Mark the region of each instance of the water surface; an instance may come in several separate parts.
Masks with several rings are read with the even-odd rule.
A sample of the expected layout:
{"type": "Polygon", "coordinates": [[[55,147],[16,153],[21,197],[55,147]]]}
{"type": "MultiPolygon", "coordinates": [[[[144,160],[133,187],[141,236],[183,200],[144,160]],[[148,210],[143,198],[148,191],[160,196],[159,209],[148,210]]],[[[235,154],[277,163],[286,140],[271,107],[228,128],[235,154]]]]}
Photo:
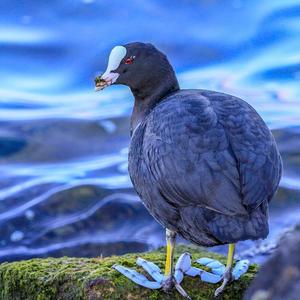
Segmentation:
{"type": "MultiPolygon", "coordinates": [[[[134,193],[127,171],[127,155],[129,140],[129,119],[132,108],[132,96],[126,87],[112,87],[96,94],[93,90],[93,77],[105,67],[110,49],[115,45],[135,41],[150,41],[166,53],[176,70],[181,88],[206,88],[231,93],[244,99],[254,106],[273,131],[284,160],[284,174],[279,192],[270,209],[270,237],[264,241],[239,243],[239,256],[251,256],[253,261],[262,261],[279,237],[300,221],[300,103],[300,21],[300,7],[297,1],[144,1],[43,1],[15,1],[2,0],[0,4],[0,227],[0,261],[35,257],[69,255],[89,256],[119,254],[131,251],[143,251],[164,244],[164,231],[149,215],[134,193]]],[[[223,252],[225,248],[214,249],[223,252]]]]}

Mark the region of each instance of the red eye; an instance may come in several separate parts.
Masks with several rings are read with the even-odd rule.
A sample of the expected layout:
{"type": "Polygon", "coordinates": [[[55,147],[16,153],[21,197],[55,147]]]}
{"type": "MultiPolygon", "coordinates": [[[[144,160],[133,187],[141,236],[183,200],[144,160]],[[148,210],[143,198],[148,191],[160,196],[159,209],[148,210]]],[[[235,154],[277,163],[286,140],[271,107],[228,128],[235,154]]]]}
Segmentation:
{"type": "Polygon", "coordinates": [[[136,57],[132,56],[128,58],[127,58],[125,62],[125,64],[132,64],[134,60],[134,58],[136,57]]]}

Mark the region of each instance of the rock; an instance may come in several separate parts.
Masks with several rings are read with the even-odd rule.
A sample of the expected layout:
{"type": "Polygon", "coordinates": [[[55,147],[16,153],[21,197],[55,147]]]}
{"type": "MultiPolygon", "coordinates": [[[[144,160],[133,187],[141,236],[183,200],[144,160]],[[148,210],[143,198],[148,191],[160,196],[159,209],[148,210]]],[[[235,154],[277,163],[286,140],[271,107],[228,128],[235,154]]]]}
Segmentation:
{"type": "Polygon", "coordinates": [[[300,244],[300,227],[298,226],[293,232],[288,234],[281,240],[280,245],[271,258],[263,265],[254,281],[252,283],[245,295],[244,300],[296,300],[300,299],[300,244]]]}
{"type": "MultiPolygon", "coordinates": [[[[65,300],[81,300],[85,299],[92,300],[101,299],[105,300],[122,299],[149,299],[153,300],[158,299],[182,299],[182,297],[175,291],[168,295],[159,290],[149,290],[138,286],[120,274],[111,267],[116,263],[135,268],[140,271],[135,264],[135,260],[139,256],[157,263],[162,269],[164,265],[165,253],[165,248],[161,248],[155,251],[138,254],[129,254],[122,256],[115,256],[104,258],[71,258],[67,257],[57,258],[36,259],[0,264],[0,299],[3,300],[50,300],[54,299],[65,300]]],[[[193,278],[186,276],[182,284],[193,300],[200,299],[212,299],[214,290],[219,286],[201,282],[199,278],[193,278]]],[[[237,300],[242,298],[243,293],[249,285],[257,270],[257,266],[251,265],[248,272],[238,281],[234,282],[227,287],[221,299],[237,300]]],[[[182,252],[189,251],[194,259],[206,256],[220,259],[225,263],[225,257],[212,253],[197,247],[178,246],[176,255],[177,259],[182,252]]]]}

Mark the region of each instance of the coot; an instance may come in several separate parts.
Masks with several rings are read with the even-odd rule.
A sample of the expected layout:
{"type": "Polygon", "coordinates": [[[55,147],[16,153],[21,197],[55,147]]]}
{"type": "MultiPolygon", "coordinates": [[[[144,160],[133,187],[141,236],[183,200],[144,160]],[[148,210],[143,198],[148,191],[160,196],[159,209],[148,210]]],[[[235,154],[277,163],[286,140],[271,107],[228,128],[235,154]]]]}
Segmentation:
{"type": "Polygon", "coordinates": [[[151,215],[166,229],[167,251],[165,274],[161,274],[157,266],[141,259],[137,261],[156,281],[151,281],[135,271],[116,265],[116,269],[137,283],[149,288],[162,288],[167,291],[174,286],[184,297],[189,298],[180,285],[184,273],[192,276],[199,275],[202,280],[215,283],[223,280],[222,284],[216,291],[216,295],[220,294],[228,282],[237,278],[247,270],[248,265],[247,261],[239,262],[233,269],[233,259],[236,242],[249,239],[254,240],[264,238],[268,235],[268,205],[277,189],[281,176],[282,165],[280,156],[273,136],[261,117],[248,103],[234,96],[219,92],[197,89],[180,89],[175,73],[166,56],[151,44],[136,42],[113,48],[110,54],[107,69],[104,74],[95,80],[96,90],[100,90],[112,84],[121,84],[129,87],[134,97],[134,104],[131,120],[131,142],[129,152],[129,172],[134,188],[151,215]],[[173,265],[173,251],[177,234],[191,242],[201,246],[210,246],[229,244],[227,266],[207,258],[197,261],[212,268],[212,274],[190,266],[190,258],[186,253],[181,256],[174,270],[173,265]]]}

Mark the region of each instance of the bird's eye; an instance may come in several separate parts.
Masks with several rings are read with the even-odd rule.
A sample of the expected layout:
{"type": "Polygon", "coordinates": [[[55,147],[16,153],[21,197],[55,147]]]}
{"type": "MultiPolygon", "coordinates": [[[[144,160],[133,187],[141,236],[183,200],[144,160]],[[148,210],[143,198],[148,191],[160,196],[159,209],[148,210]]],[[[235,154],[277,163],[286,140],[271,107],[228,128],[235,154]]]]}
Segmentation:
{"type": "Polygon", "coordinates": [[[131,56],[125,60],[125,64],[132,64],[135,58],[135,56],[131,56]]]}

